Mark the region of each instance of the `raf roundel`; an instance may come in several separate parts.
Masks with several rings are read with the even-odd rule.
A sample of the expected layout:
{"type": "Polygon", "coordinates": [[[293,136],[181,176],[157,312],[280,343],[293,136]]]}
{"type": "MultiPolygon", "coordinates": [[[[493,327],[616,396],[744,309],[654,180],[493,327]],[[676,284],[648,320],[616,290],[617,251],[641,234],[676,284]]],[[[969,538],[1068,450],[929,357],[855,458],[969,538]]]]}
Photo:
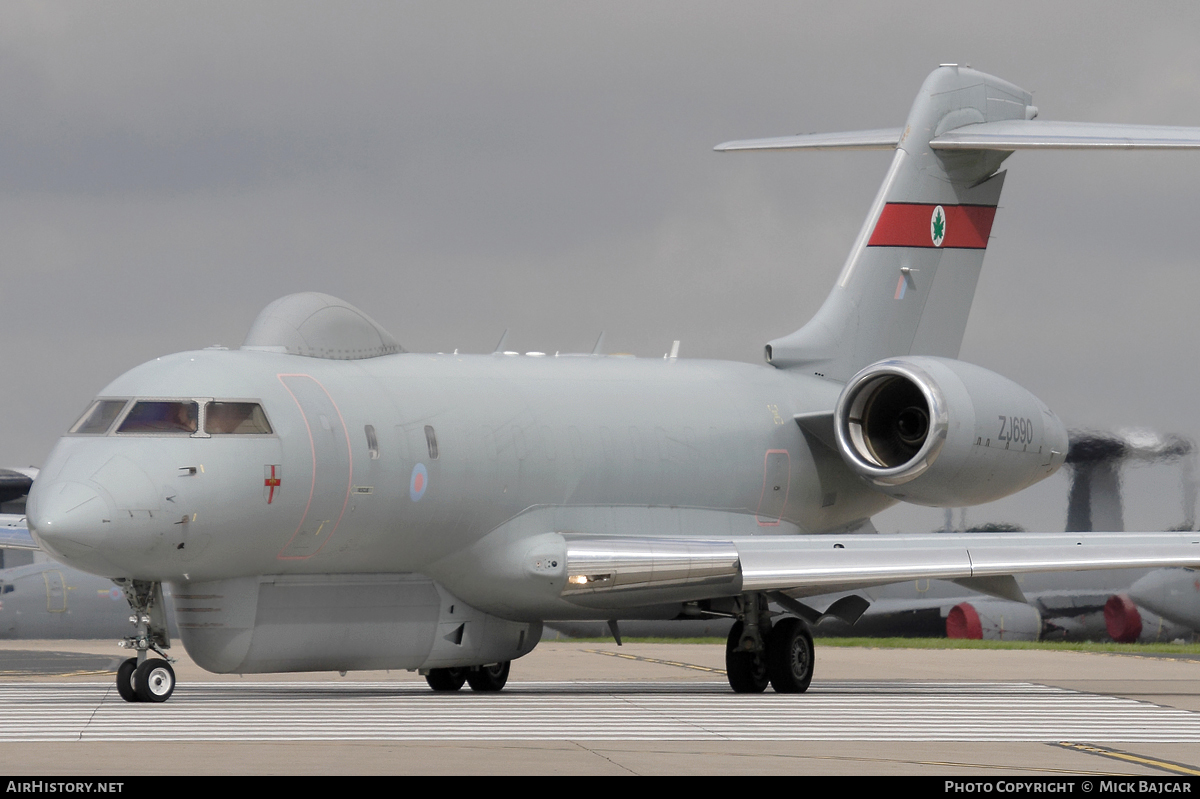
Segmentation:
{"type": "Polygon", "coordinates": [[[410,498],[414,501],[420,500],[426,491],[428,484],[428,475],[426,467],[423,463],[418,463],[414,466],[410,480],[410,498]]]}
{"type": "Polygon", "coordinates": [[[935,247],[941,247],[946,235],[946,215],[942,206],[939,205],[934,208],[930,222],[930,231],[932,242],[935,247]]]}

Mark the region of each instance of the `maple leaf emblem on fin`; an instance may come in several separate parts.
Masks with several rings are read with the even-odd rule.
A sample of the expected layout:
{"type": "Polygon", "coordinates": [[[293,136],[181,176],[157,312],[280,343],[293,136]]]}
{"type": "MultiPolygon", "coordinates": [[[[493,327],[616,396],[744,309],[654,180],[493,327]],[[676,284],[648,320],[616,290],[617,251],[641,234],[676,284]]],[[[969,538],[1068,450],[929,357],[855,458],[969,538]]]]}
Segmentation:
{"type": "Polygon", "coordinates": [[[946,219],[943,207],[939,205],[935,207],[931,220],[931,238],[935,247],[940,247],[944,239],[946,230],[946,219]]]}

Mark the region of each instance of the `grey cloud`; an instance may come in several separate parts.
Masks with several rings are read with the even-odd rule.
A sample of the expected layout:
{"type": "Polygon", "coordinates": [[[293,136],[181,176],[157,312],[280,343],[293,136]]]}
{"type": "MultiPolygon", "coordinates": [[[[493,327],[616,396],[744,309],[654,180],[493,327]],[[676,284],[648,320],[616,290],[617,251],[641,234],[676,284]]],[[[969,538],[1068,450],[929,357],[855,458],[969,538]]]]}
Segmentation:
{"type": "MultiPolygon", "coordinates": [[[[1200,11],[1192,5],[1061,4],[923,3],[187,3],[9,3],[0,8],[0,295],[5,310],[8,381],[0,388],[0,465],[36,464],[94,391],[126,368],[163,352],[240,341],[257,311],[278,295],[322,290],[360,305],[412,349],[485,351],[508,326],[520,349],[587,350],[603,327],[612,348],[657,357],[682,338],[684,356],[760,360],[762,343],[801,325],[827,294],[887,166],[881,154],[717,155],[710,148],[723,139],[900,124],[923,77],[940,61],[966,61],[1031,89],[1046,118],[1200,125],[1200,11]]],[[[1192,232],[1196,154],[1017,154],[1014,158],[962,354],[1035,390],[1074,426],[1154,425],[1167,432],[1200,435],[1192,310],[1199,286],[1192,232]]],[[[994,512],[1032,528],[1062,523],[1062,488],[1049,487],[994,512]]],[[[896,514],[897,524],[937,526],[940,515],[896,514]]]]}

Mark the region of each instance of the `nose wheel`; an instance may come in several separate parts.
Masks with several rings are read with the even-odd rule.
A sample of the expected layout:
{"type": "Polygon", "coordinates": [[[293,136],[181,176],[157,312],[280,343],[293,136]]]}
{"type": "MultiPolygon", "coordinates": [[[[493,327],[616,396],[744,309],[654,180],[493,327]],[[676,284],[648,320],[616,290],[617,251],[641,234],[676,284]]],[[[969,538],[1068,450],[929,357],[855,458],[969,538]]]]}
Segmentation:
{"type": "Polygon", "coordinates": [[[134,682],[134,675],[138,666],[137,657],[131,657],[121,663],[117,671],[116,682],[118,693],[125,702],[140,702],[134,682]]]}
{"type": "Polygon", "coordinates": [[[135,671],[133,677],[133,685],[139,700],[145,702],[165,702],[173,693],[176,683],[174,671],[169,662],[160,658],[147,658],[135,671]]]}
{"type": "Polygon", "coordinates": [[[171,645],[167,634],[161,583],[126,580],[114,580],[122,590],[133,612],[129,619],[136,627],[135,634],[119,642],[121,647],[136,650],[137,654],[120,663],[116,676],[116,685],[119,696],[126,702],[165,702],[173,693],[176,683],[174,671],[164,650],[171,645]],[[162,657],[150,657],[150,652],[156,653],[162,657]]]}

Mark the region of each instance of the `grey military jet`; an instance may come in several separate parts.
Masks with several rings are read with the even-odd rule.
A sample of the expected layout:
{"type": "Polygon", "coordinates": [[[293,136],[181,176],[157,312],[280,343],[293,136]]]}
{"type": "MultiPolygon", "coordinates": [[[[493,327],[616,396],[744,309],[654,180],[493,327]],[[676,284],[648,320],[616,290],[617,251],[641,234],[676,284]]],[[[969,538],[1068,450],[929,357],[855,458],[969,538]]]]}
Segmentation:
{"type": "MultiPolygon", "coordinates": [[[[365,313],[325,294],[294,294],[266,306],[238,351],[217,348],[166,356],[133,369],[108,385],[53,449],[29,496],[26,515],[36,539],[63,562],[115,580],[135,611],[136,631],[122,643],[137,651],[117,672],[117,688],[128,701],[165,701],[174,689],[162,585],[172,586],[180,635],[192,659],[208,670],[227,673],[419,668],[435,690],[500,690],[512,661],[534,649],[546,621],[732,616],[726,665],[735,692],[802,692],[813,677],[814,654],[801,597],[915,579],[952,579],[1002,597],[1021,597],[1013,575],[1031,571],[1200,565],[1200,536],[1194,534],[868,535],[870,516],[897,502],[956,507],[1002,498],[1049,476],[1063,463],[1068,434],[1057,416],[1021,386],[957,357],[1004,178],[998,167],[1014,150],[1032,148],[1199,148],[1200,129],[1039,122],[1029,93],[998,78],[950,64],[929,75],[903,128],[726,143],[719,150],[891,148],[896,154],[836,285],[816,316],[799,331],[766,344],[766,366],[697,360],[499,353],[483,355],[409,353],[365,313]],[[771,600],[795,614],[772,616],[771,600]]],[[[851,618],[863,609],[853,602],[826,612],[851,618]]]]}
{"type": "MultiPolygon", "coordinates": [[[[122,591],[108,579],[64,567],[52,561],[42,561],[0,570],[0,639],[91,639],[122,636],[128,629],[128,610],[122,591]]],[[[169,631],[176,632],[168,616],[169,631]]]]}
{"type": "Polygon", "coordinates": [[[1133,584],[1129,591],[1130,598],[1139,605],[1146,607],[1169,621],[1200,630],[1200,570],[1175,568],[1154,570],[1133,584]]]}

